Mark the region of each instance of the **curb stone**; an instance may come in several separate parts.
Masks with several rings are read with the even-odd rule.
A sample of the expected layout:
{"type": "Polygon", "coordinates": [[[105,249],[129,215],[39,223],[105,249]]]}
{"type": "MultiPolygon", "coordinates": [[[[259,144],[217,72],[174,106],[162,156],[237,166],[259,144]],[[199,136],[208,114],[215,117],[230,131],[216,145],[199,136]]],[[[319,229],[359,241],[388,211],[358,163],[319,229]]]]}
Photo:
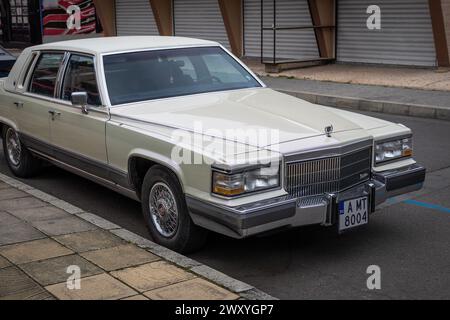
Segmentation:
{"type": "Polygon", "coordinates": [[[84,213],[79,213],[75,215],[78,216],[78,217],[93,224],[94,225],[102,229],[109,230],[116,229],[120,229],[120,226],[117,225],[107,220],[95,215],[91,213],[83,212],[84,213]]]}
{"type": "Polygon", "coordinates": [[[435,106],[401,103],[379,100],[370,100],[359,98],[341,96],[323,95],[309,92],[285,90],[274,88],[275,90],[307,101],[315,104],[319,104],[332,107],[365,111],[370,111],[398,115],[410,116],[414,117],[427,118],[450,121],[450,108],[435,106]]]}
{"type": "Polygon", "coordinates": [[[195,273],[203,277],[211,280],[237,293],[245,292],[253,289],[253,287],[245,283],[235,279],[230,278],[224,274],[220,272],[205,265],[200,265],[192,268],[190,270],[195,273]]]}
{"type": "Polygon", "coordinates": [[[7,184],[33,196],[40,200],[51,204],[70,214],[75,215],[80,218],[95,225],[101,229],[105,230],[154,254],[182,268],[194,273],[203,278],[226,288],[234,292],[240,296],[240,300],[278,300],[278,299],[248,284],[230,277],[214,269],[192,259],[157,244],[96,215],[85,211],[73,205],[10,177],[0,173],[0,180],[7,184]]]}

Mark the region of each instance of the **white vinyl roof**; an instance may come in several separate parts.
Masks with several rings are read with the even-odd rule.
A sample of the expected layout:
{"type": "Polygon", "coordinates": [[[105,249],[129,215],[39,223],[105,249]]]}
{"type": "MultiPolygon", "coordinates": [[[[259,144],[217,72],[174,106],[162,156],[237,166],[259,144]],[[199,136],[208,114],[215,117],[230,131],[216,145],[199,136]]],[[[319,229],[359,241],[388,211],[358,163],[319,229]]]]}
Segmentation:
{"type": "Polygon", "coordinates": [[[65,50],[86,52],[98,54],[147,49],[160,49],[177,47],[214,46],[220,45],[216,42],[191,38],[164,36],[123,36],[121,37],[103,37],[63,41],[50,43],[34,46],[29,49],[34,50],[65,50]]]}

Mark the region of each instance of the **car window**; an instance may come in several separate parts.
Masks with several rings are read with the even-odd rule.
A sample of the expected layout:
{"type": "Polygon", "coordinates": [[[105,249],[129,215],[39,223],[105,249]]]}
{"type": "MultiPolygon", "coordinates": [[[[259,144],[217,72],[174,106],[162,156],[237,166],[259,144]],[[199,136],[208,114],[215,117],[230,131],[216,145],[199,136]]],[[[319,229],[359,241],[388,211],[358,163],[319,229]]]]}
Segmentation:
{"type": "Polygon", "coordinates": [[[97,84],[93,57],[73,54],[69,59],[67,69],[64,77],[62,93],[62,99],[70,101],[72,92],[87,92],[88,96],[88,104],[96,106],[101,105],[98,88],[97,84]]]}
{"type": "Polygon", "coordinates": [[[177,70],[181,72],[186,79],[190,79],[192,81],[196,81],[197,79],[197,75],[194,66],[188,56],[177,56],[176,57],[172,57],[168,59],[168,61],[172,62],[176,73],[177,70]]]}
{"type": "Polygon", "coordinates": [[[44,53],[40,55],[40,56],[33,73],[31,80],[29,91],[33,93],[49,97],[53,97],[58,71],[60,67],[61,63],[63,59],[63,53],[44,53]]]}
{"type": "Polygon", "coordinates": [[[247,76],[238,71],[237,69],[232,67],[230,60],[224,60],[220,54],[215,54],[213,53],[211,54],[204,55],[203,59],[205,64],[208,69],[211,76],[219,82],[224,83],[240,83],[246,81],[247,76]]]}
{"type": "Polygon", "coordinates": [[[260,83],[241,65],[231,56],[219,47],[200,47],[196,48],[187,48],[145,51],[113,54],[104,56],[103,60],[107,87],[110,100],[113,105],[163,98],[209,92],[261,87],[260,83]]]}

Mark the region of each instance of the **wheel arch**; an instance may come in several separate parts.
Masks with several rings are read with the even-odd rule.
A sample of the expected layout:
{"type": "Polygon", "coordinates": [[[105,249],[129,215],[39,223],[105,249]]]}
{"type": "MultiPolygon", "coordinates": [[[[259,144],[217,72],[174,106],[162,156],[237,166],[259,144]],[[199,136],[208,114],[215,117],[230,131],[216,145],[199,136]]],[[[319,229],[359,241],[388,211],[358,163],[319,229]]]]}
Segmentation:
{"type": "Polygon", "coordinates": [[[150,168],[158,164],[174,174],[178,181],[184,193],[185,187],[185,181],[183,173],[179,165],[169,158],[164,157],[147,151],[135,151],[129,154],[128,161],[128,177],[130,185],[134,188],[139,199],[141,198],[141,189],[144,178],[145,175],[150,168]]]}
{"type": "Polygon", "coordinates": [[[0,133],[2,132],[5,126],[13,128],[14,130],[20,134],[16,125],[13,121],[7,119],[2,117],[0,117],[0,133]]]}

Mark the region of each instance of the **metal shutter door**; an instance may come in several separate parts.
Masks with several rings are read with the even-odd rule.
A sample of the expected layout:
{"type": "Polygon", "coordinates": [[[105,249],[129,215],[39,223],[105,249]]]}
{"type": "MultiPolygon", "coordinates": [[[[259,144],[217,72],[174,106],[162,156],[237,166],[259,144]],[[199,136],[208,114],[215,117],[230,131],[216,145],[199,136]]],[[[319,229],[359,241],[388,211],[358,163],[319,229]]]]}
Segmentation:
{"type": "Polygon", "coordinates": [[[221,13],[218,2],[218,0],[174,0],[174,34],[177,36],[183,36],[204,39],[218,42],[228,49],[230,48],[228,38],[221,13]]]}
{"type": "Polygon", "coordinates": [[[137,35],[159,35],[157,27],[150,4],[150,0],[116,0],[116,22],[117,34],[118,36],[137,35]]]}
{"type": "Polygon", "coordinates": [[[338,21],[337,60],[344,62],[377,63],[422,66],[436,66],[436,59],[430,14],[427,0],[379,0],[375,2],[381,8],[381,30],[369,30],[365,24],[369,15],[365,13],[369,5],[375,3],[371,0],[338,0],[338,21]]]}
{"type": "MultiPolygon", "coordinates": [[[[289,30],[277,31],[276,52],[277,59],[309,59],[320,58],[313,28],[303,30],[289,30]]],[[[260,0],[244,0],[244,43],[245,55],[249,57],[259,57],[261,54],[261,34],[260,19],[261,15],[260,4],[260,0]]],[[[308,0],[276,0],[277,22],[277,26],[281,27],[292,26],[312,26],[312,22],[307,1],[308,0]]],[[[265,27],[271,27],[273,23],[273,0],[264,0],[264,21],[265,27]]],[[[264,31],[264,55],[266,58],[273,57],[273,32],[269,31],[264,31]]]]}

